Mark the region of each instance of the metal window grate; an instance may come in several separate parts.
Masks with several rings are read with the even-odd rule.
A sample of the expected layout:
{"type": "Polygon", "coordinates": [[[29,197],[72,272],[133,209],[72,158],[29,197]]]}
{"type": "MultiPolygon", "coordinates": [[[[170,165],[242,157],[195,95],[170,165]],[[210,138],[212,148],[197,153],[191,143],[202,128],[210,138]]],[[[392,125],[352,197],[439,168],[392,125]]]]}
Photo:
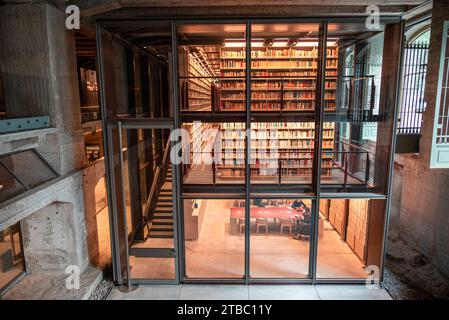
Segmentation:
{"type": "Polygon", "coordinates": [[[429,46],[427,43],[415,43],[411,44],[407,44],[404,50],[404,76],[402,90],[402,98],[398,121],[398,134],[420,134],[421,131],[422,115],[426,107],[426,103],[424,99],[425,82],[426,78],[429,46]]]}
{"type": "MultiPolygon", "coordinates": [[[[437,144],[449,144],[449,42],[446,42],[446,48],[443,49],[444,57],[442,69],[442,79],[441,84],[439,88],[440,94],[439,108],[437,128],[436,141],[437,144]]],[[[448,29],[446,37],[449,38],[449,31],[448,29]]]]}

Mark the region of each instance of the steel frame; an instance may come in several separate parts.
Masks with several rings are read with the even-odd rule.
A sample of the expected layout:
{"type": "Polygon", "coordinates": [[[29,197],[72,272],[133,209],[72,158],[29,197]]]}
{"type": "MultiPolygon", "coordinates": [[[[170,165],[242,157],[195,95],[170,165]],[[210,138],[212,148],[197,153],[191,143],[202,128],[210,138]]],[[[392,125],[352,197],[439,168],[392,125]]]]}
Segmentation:
{"type": "MultiPolygon", "coordinates": [[[[317,154],[314,161],[312,194],[297,193],[293,190],[280,190],[268,195],[260,191],[252,192],[253,187],[250,183],[250,170],[248,161],[244,162],[246,166],[245,184],[238,186],[220,186],[220,194],[204,193],[208,186],[202,186],[197,189],[183,186],[181,182],[181,169],[179,165],[173,165],[173,188],[175,203],[175,218],[176,274],[176,280],[140,279],[130,279],[128,284],[165,284],[194,283],[245,283],[268,283],[272,284],[289,283],[319,284],[323,283],[338,284],[364,284],[367,279],[325,279],[316,277],[318,241],[318,216],[320,200],[334,198],[355,198],[382,199],[386,200],[385,211],[384,238],[382,245],[382,256],[380,268],[380,279],[382,283],[386,248],[387,230],[390,211],[393,166],[396,137],[397,109],[399,102],[399,85],[401,71],[396,80],[398,84],[393,119],[394,130],[392,130],[387,189],[385,194],[373,194],[370,189],[362,193],[337,193],[321,192],[321,190],[331,190],[342,187],[338,185],[321,185],[320,174],[321,153],[317,154]],[[185,257],[183,211],[182,200],[195,198],[212,199],[245,199],[245,217],[249,220],[249,203],[254,197],[275,198],[305,198],[313,200],[314,215],[310,245],[309,268],[309,279],[268,279],[250,278],[250,235],[249,224],[245,223],[245,276],[240,279],[209,279],[185,277],[185,257]]],[[[123,128],[153,128],[171,123],[173,128],[180,128],[182,121],[195,118],[197,114],[190,112],[182,113],[179,108],[178,94],[179,90],[177,26],[188,24],[244,24],[246,31],[246,112],[230,112],[222,121],[234,116],[249,126],[251,122],[250,97],[251,27],[253,23],[293,23],[312,22],[320,24],[320,45],[322,49],[325,44],[327,36],[327,27],[329,23],[364,23],[367,15],[348,16],[344,15],[333,15],[322,17],[309,17],[287,18],[280,17],[258,18],[229,18],[219,19],[197,18],[183,19],[158,17],[141,19],[126,19],[114,20],[100,19],[96,21],[97,43],[97,62],[99,73],[101,109],[103,127],[109,129],[104,131],[104,142],[106,153],[106,162],[108,201],[110,206],[111,240],[114,271],[114,278],[117,283],[123,283],[119,270],[117,222],[114,216],[115,206],[114,174],[112,168],[113,153],[110,148],[112,141],[109,125],[115,121],[108,122],[104,82],[105,82],[101,43],[101,32],[109,23],[122,24],[157,21],[171,23],[172,68],[172,95],[174,119],[152,120],[146,119],[120,120],[123,128]]],[[[322,74],[317,81],[317,86],[321,86],[320,103],[324,97],[323,87],[325,80],[325,62],[326,50],[321,50],[322,74]]],[[[315,119],[317,127],[315,139],[320,143],[322,136],[321,125],[325,118],[322,110],[316,110],[315,119]]],[[[381,16],[380,23],[401,23],[401,31],[404,31],[404,23],[399,15],[381,16]]],[[[250,155],[250,146],[247,136],[246,141],[246,160],[250,155]]],[[[346,190],[351,190],[346,185],[346,190]]]]}

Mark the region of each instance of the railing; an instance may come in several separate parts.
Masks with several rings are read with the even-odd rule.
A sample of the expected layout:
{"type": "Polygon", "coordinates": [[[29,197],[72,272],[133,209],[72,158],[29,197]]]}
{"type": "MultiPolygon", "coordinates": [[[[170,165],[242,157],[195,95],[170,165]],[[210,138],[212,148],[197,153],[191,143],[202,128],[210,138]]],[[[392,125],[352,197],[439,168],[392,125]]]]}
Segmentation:
{"type": "Polygon", "coordinates": [[[163,158],[161,163],[156,169],[155,173],[148,198],[145,205],[143,214],[145,218],[145,223],[149,229],[149,224],[153,219],[159,195],[163,185],[164,185],[168,169],[170,165],[169,157],[170,151],[170,139],[166,145],[163,158]]]}
{"type": "Polygon", "coordinates": [[[362,181],[368,185],[373,179],[371,169],[372,169],[370,155],[370,151],[362,147],[355,144],[343,141],[337,141],[337,148],[342,151],[334,151],[334,167],[339,167],[344,170],[344,183],[346,186],[349,176],[357,180],[362,181]]]}
{"type": "Polygon", "coordinates": [[[425,84],[427,69],[429,46],[430,45],[418,43],[419,44],[409,44],[405,47],[404,54],[404,74],[402,92],[402,98],[398,120],[398,134],[420,134],[421,131],[422,115],[426,107],[424,96],[425,84]]]}
{"type": "Polygon", "coordinates": [[[337,112],[342,112],[346,114],[351,123],[359,123],[373,121],[373,117],[375,113],[376,103],[376,92],[377,88],[376,83],[375,76],[371,75],[368,75],[363,77],[345,76],[340,80],[338,85],[340,93],[337,99],[337,105],[338,107],[337,112]]]}
{"type": "MultiPolygon", "coordinates": [[[[338,151],[326,151],[322,153],[328,156],[322,159],[322,176],[331,176],[331,170],[338,169],[342,171],[342,184],[347,185],[350,178],[357,180],[360,183],[369,184],[373,178],[371,160],[370,156],[371,152],[365,148],[345,142],[339,141],[337,144],[338,151]]],[[[250,170],[262,169],[271,170],[274,174],[266,175],[261,175],[261,177],[267,177],[276,178],[277,184],[281,185],[284,180],[283,178],[293,177],[296,175],[284,174],[282,169],[304,170],[309,171],[308,175],[312,173],[312,159],[306,156],[311,153],[313,154],[313,150],[297,152],[294,154],[302,153],[304,157],[288,157],[282,156],[270,158],[263,164],[255,165],[257,156],[251,159],[250,170]],[[303,161],[308,160],[310,164],[302,166],[300,163],[293,165],[283,163],[290,161],[303,161]]],[[[206,152],[202,151],[192,153],[210,156],[212,160],[209,167],[211,171],[211,181],[213,185],[217,185],[218,172],[222,163],[216,160],[214,150],[206,152]]],[[[241,158],[235,168],[244,166],[245,161],[241,158]]],[[[193,166],[198,165],[197,163],[192,163],[193,166]]],[[[223,156],[219,155],[220,159],[223,156]]],[[[226,162],[226,157],[223,162],[226,162]]],[[[305,177],[307,174],[303,174],[305,177]]]]}

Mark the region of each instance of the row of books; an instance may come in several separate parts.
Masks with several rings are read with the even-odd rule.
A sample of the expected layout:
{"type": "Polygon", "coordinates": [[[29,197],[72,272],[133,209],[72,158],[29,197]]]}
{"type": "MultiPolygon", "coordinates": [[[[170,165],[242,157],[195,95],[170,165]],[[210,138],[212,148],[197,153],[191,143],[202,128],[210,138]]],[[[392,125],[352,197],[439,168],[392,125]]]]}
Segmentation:
{"type": "MultiPolygon", "coordinates": [[[[315,47],[311,47],[310,49],[298,48],[291,48],[273,49],[251,50],[251,58],[305,58],[303,57],[312,58],[318,58],[318,49],[315,47]]],[[[246,58],[245,50],[241,49],[237,49],[235,50],[222,50],[220,56],[222,59],[231,58],[246,58]]],[[[327,57],[337,57],[337,49],[327,49],[327,57]]]]}

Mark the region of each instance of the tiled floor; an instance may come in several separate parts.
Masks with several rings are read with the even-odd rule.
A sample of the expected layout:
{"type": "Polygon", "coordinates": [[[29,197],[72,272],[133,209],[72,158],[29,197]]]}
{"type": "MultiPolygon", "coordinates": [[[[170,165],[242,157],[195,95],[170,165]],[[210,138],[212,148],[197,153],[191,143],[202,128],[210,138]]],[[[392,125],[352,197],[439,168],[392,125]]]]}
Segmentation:
{"type": "Polygon", "coordinates": [[[152,286],[148,285],[142,286],[130,293],[122,293],[116,288],[113,289],[107,300],[393,300],[385,290],[380,288],[374,289],[370,289],[362,285],[253,285],[248,286],[242,285],[156,285],[152,286]]]}

